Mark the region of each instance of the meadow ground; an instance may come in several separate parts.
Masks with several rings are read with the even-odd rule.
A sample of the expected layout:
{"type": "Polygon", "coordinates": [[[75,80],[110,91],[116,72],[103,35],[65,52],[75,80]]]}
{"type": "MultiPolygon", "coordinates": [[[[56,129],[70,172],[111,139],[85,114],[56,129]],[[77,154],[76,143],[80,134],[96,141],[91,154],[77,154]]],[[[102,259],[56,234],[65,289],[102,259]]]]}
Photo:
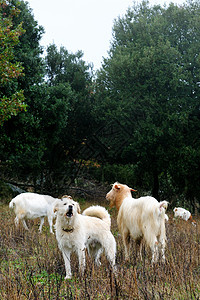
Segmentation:
{"type": "MultiPolygon", "coordinates": [[[[79,299],[155,299],[200,299],[200,217],[196,217],[197,225],[196,227],[184,221],[178,220],[173,220],[173,215],[168,212],[169,220],[166,225],[167,236],[168,240],[166,250],[166,264],[158,263],[152,266],[151,263],[151,255],[150,251],[147,247],[143,246],[143,261],[140,260],[138,252],[135,247],[134,243],[132,243],[130,258],[130,262],[125,262],[123,244],[117,228],[116,217],[116,210],[110,210],[112,221],[112,230],[117,242],[117,273],[113,274],[105,257],[102,256],[100,267],[95,266],[91,258],[87,256],[87,264],[84,276],[81,276],[78,271],[78,261],[76,255],[72,253],[71,262],[73,276],[71,280],[64,280],[65,270],[62,255],[58,248],[55,235],[49,233],[49,228],[46,220],[41,235],[38,231],[39,220],[28,220],[27,223],[31,231],[25,231],[21,224],[17,229],[14,225],[14,212],[8,209],[8,205],[1,205],[0,211],[0,299],[18,300],[31,299],[79,299]]],[[[90,205],[90,203],[85,203],[81,206],[82,210],[90,205]]],[[[108,203],[101,204],[108,207],[108,203]]]]}

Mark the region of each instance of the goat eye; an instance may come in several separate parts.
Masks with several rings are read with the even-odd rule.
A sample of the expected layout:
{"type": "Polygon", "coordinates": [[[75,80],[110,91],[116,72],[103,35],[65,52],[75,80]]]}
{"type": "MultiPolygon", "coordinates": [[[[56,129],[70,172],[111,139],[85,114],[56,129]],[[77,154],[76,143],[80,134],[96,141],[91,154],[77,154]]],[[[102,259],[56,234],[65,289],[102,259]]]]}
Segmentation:
{"type": "Polygon", "coordinates": [[[64,203],[65,206],[67,203],[64,203]]]}

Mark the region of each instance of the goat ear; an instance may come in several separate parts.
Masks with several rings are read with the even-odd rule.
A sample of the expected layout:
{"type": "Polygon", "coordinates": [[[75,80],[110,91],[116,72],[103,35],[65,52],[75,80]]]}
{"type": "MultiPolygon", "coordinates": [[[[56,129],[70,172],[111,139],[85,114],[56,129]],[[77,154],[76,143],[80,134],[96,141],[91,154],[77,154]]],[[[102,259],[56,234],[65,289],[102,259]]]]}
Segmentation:
{"type": "Polygon", "coordinates": [[[131,191],[137,192],[137,190],[130,188],[131,191]]]}
{"type": "Polygon", "coordinates": [[[162,207],[166,210],[168,206],[168,202],[164,200],[165,201],[160,202],[159,209],[160,207],[160,211],[162,207]]]}
{"type": "Polygon", "coordinates": [[[116,185],[115,183],[114,188],[118,190],[120,189],[120,186],[117,184],[116,185]]]}

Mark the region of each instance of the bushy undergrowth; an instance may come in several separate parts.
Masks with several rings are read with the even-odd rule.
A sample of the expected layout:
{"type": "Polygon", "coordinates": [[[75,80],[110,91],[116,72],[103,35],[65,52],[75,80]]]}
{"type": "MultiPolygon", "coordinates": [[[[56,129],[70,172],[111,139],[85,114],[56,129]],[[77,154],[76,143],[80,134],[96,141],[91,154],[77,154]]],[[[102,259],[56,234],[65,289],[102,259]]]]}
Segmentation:
{"type": "MultiPolygon", "coordinates": [[[[1,206],[0,220],[1,224],[0,231],[0,299],[14,299],[18,300],[25,299],[94,299],[199,299],[200,289],[200,234],[199,227],[200,221],[197,217],[197,227],[183,221],[174,221],[170,215],[170,219],[166,226],[168,241],[166,251],[166,264],[159,263],[152,266],[150,250],[144,246],[142,251],[144,259],[141,262],[133,242],[131,249],[130,261],[125,263],[123,243],[117,229],[116,216],[116,210],[111,210],[112,222],[112,230],[117,242],[117,273],[113,274],[105,257],[102,255],[102,263],[100,267],[95,266],[90,257],[87,257],[87,264],[84,276],[81,276],[78,271],[78,261],[76,255],[72,253],[71,262],[73,276],[71,280],[64,280],[65,270],[62,255],[57,246],[55,235],[50,234],[47,224],[43,228],[42,234],[38,234],[38,224],[37,220],[27,222],[30,228],[29,232],[25,231],[23,227],[15,228],[14,223],[14,213],[8,209],[8,206],[1,206]]],[[[83,206],[87,206],[86,202],[83,206]]]]}

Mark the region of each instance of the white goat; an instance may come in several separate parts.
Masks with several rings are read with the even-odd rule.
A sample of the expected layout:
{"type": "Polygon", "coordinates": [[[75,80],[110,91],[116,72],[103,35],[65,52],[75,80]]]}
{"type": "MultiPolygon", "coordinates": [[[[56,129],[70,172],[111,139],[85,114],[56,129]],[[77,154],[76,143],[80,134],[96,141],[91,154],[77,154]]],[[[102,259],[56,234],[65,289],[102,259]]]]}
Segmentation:
{"type": "Polygon", "coordinates": [[[143,238],[147,244],[151,248],[152,254],[152,263],[157,261],[159,254],[159,249],[161,251],[161,255],[163,262],[165,259],[165,248],[166,238],[165,223],[165,219],[168,218],[165,214],[168,205],[167,201],[158,202],[155,198],[149,196],[141,197],[137,199],[132,198],[131,191],[135,191],[126,185],[120,184],[117,182],[113,184],[112,189],[107,193],[106,197],[110,202],[110,206],[112,207],[116,206],[118,210],[117,222],[120,233],[121,233],[125,249],[125,258],[129,260],[130,242],[130,237],[132,237],[136,242],[140,244],[140,255],[141,253],[141,242],[143,238]]]}
{"type": "Polygon", "coordinates": [[[28,193],[23,193],[18,195],[10,201],[9,206],[9,208],[14,208],[14,209],[16,216],[15,221],[15,225],[18,226],[19,222],[19,220],[21,220],[25,229],[28,230],[28,228],[25,219],[34,219],[39,217],[40,218],[40,222],[39,231],[41,232],[44,221],[45,216],[49,217],[48,218],[48,222],[50,227],[50,232],[53,233],[52,227],[53,221],[53,219],[55,216],[53,209],[56,203],[59,199],[51,197],[52,196],[38,194],[36,193],[32,193],[26,192],[28,193]]]}
{"type": "Polygon", "coordinates": [[[177,217],[182,219],[186,221],[191,221],[193,225],[196,225],[196,221],[193,219],[191,214],[190,211],[187,210],[183,208],[179,207],[177,208],[175,207],[173,211],[174,213],[174,217],[177,218],[177,217]]]}

